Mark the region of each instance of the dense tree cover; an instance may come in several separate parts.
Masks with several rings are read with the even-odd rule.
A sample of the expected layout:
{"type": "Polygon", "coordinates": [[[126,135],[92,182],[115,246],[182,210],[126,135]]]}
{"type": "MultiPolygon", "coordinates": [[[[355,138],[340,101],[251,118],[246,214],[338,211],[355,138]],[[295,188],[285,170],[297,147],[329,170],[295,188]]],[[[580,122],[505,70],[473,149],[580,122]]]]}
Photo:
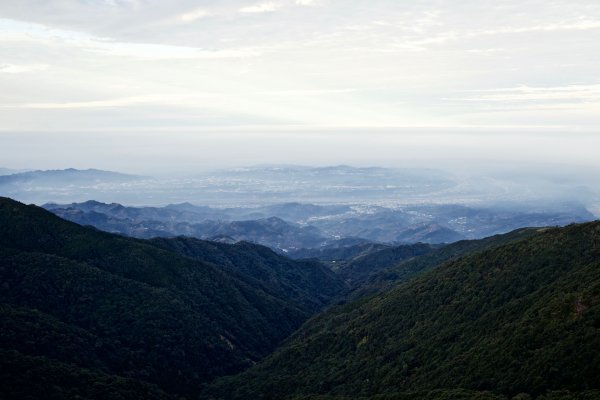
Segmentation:
{"type": "MultiPolygon", "coordinates": [[[[294,396],[292,400],[507,400],[507,397],[489,392],[460,389],[443,389],[438,390],[403,392],[375,395],[366,397],[362,396],[309,395],[305,396],[294,396]]],[[[566,390],[550,391],[537,397],[536,400],[597,400],[600,396],[600,391],[594,390],[589,390],[574,392],[566,390]]],[[[510,400],[531,400],[533,397],[526,393],[520,393],[514,396],[510,400]]]]}
{"type": "MultiPolygon", "coordinates": [[[[43,371],[61,376],[53,395],[60,397],[107,398],[107,393],[138,388],[160,397],[162,391],[193,398],[201,385],[217,376],[238,372],[264,357],[344,285],[330,272],[290,261],[296,275],[308,274],[306,281],[320,280],[320,286],[307,289],[306,297],[319,290],[320,300],[307,304],[299,295],[289,296],[286,291],[267,290],[265,285],[240,274],[230,274],[226,268],[193,259],[157,246],[151,242],[117,236],[67,222],[40,208],[0,197],[0,350],[12,354],[9,360],[15,360],[14,371],[34,362],[41,363],[38,376],[43,378],[43,371]],[[97,378],[97,391],[81,391],[97,378]]],[[[14,373],[1,374],[0,387],[13,388],[14,373]]],[[[46,381],[36,389],[30,388],[29,395],[51,383],[46,381]]],[[[19,391],[4,395],[19,399],[19,391]]],[[[270,264],[264,262],[263,266],[266,271],[270,264]]],[[[4,361],[9,371],[10,361],[4,361]]]]}
{"type": "Polygon", "coordinates": [[[465,241],[434,249],[427,245],[390,247],[351,258],[361,262],[344,272],[368,285],[355,290],[351,301],[334,307],[311,319],[265,360],[260,361],[307,319],[346,290],[342,280],[315,261],[292,261],[264,247],[244,242],[231,245],[186,238],[139,240],[113,235],[67,222],[39,208],[0,198],[0,399],[167,399],[171,398],[276,399],[424,399],[444,400],[481,399],[593,400],[600,397],[600,222],[557,229],[526,229],[477,241],[465,241]]]}
{"type": "Polygon", "coordinates": [[[240,375],[220,379],[205,393],[216,398],[231,399],[265,398],[270,399],[301,398],[422,398],[585,399],[600,398],[600,232],[600,222],[526,232],[524,238],[451,260],[389,291],[332,308],[309,321],[268,358],[240,375]]]}
{"type": "Polygon", "coordinates": [[[239,242],[232,244],[212,242],[186,237],[175,238],[156,238],[151,240],[152,244],[194,259],[211,263],[236,276],[240,276],[244,281],[252,283],[266,292],[280,298],[290,298],[310,311],[318,311],[331,302],[332,299],[345,291],[346,285],[330,270],[315,260],[295,261],[276,253],[267,247],[247,242],[239,242]]]}
{"type": "Polygon", "coordinates": [[[346,238],[338,242],[351,242],[347,245],[341,245],[335,244],[314,249],[302,249],[291,253],[291,257],[295,259],[317,259],[330,268],[346,281],[352,290],[360,289],[368,281],[373,280],[383,272],[394,267],[404,261],[424,255],[444,246],[421,243],[394,246],[387,244],[375,243],[359,239],[346,238]]]}
{"type": "Polygon", "coordinates": [[[342,277],[355,289],[360,287],[371,277],[379,272],[394,266],[405,260],[424,255],[432,251],[435,247],[429,244],[417,243],[416,244],[395,246],[381,249],[360,255],[340,264],[335,271],[342,277]]]}
{"type": "Polygon", "coordinates": [[[45,357],[24,355],[17,351],[0,349],[0,398],[7,400],[36,400],[40,399],[51,400],[71,399],[86,400],[174,400],[178,398],[162,391],[155,386],[138,380],[108,374],[101,371],[82,368],[45,357]]]}
{"type": "Polygon", "coordinates": [[[420,256],[401,260],[392,264],[384,265],[367,276],[364,282],[353,289],[352,298],[362,297],[394,288],[399,282],[404,282],[443,263],[469,254],[486,250],[534,235],[539,231],[535,228],[522,228],[505,234],[500,234],[477,240],[464,240],[446,245],[439,245],[420,256]]]}
{"type": "Polygon", "coordinates": [[[324,261],[346,261],[364,254],[393,246],[390,244],[380,243],[361,238],[349,237],[333,240],[317,248],[305,248],[289,251],[286,255],[293,259],[308,259],[315,258],[324,261]]]}

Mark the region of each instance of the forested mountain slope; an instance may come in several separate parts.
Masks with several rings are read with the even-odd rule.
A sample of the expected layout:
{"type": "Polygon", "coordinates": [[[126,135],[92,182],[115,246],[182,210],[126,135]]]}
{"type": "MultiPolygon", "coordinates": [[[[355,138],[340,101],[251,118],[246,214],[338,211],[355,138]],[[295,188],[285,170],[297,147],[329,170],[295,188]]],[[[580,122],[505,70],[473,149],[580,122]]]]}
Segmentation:
{"type": "Polygon", "coordinates": [[[341,278],[317,261],[305,260],[295,261],[276,253],[267,247],[249,242],[239,242],[232,244],[201,240],[188,237],[177,237],[175,238],[160,238],[150,239],[151,243],[157,246],[200,261],[212,263],[234,275],[252,283],[266,292],[278,297],[290,299],[301,305],[308,310],[317,311],[329,304],[334,297],[339,296],[346,291],[346,286],[341,278]]]}
{"type": "Polygon", "coordinates": [[[318,398],[353,398],[379,396],[384,398],[498,398],[526,397],[591,399],[600,396],[600,235],[600,221],[561,228],[543,229],[529,237],[452,260],[385,293],[335,307],[309,321],[270,357],[240,375],[222,379],[208,393],[216,398],[233,399],[261,398],[278,399],[323,396],[318,398]]]}
{"type": "MultiPolygon", "coordinates": [[[[438,245],[422,255],[398,261],[376,270],[367,276],[365,280],[353,290],[351,297],[355,298],[387,290],[420,274],[451,260],[456,259],[468,254],[472,254],[497,247],[532,236],[539,232],[539,228],[522,228],[507,233],[474,240],[464,240],[445,245],[438,245]]],[[[376,257],[377,253],[372,255],[376,257]]]]}
{"type": "Polygon", "coordinates": [[[393,246],[377,250],[360,255],[340,264],[336,269],[336,272],[347,281],[352,288],[357,289],[364,285],[369,278],[398,264],[404,261],[428,254],[436,248],[432,245],[424,243],[416,243],[407,245],[393,246]]]}
{"type": "MultiPolygon", "coordinates": [[[[36,206],[29,206],[0,197],[0,349],[4,355],[0,386],[7,393],[0,393],[2,398],[20,398],[46,390],[49,398],[70,398],[72,394],[95,399],[123,389],[159,397],[168,393],[194,397],[201,384],[221,375],[239,372],[271,352],[279,342],[290,334],[331,296],[344,286],[327,270],[313,268],[309,274],[325,288],[330,282],[333,289],[324,290],[319,301],[307,304],[300,297],[269,289],[267,285],[230,272],[227,268],[189,258],[146,241],[122,237],[65,221],[36,206]],[[31,385],[15,389],[14,382],[22,381],[21,373],[31,363],[40,364],[39,368],[27,370],[31,385]],[[98,386],[95,394],[85,389],[91,381],[98,386]]],[[[290,262],[289,267],[302,274],[306,265],[290,262]]]]}

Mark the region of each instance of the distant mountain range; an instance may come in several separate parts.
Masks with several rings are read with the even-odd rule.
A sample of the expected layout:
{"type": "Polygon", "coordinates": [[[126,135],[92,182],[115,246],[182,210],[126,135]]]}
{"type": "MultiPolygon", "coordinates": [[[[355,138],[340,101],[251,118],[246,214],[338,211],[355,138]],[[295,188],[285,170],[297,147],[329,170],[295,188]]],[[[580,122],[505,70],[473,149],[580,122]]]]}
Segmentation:
{"type": "Polygon", "coordinates": [[[186,177],[151,178],[106,171],[69,169],[44,171],[33,171],[0,175],[0,195],[8,195],[23,201],[41,204],[49,201],[80,202],[85,199],[95,199],[101,201],[116,201],[132,204],[157,204],[180,203],[192,200],[201,204],[257,205],[294,200],[305,200],[324,202],[350,202],[377,201],[403,196],[419,196],[450,188],[455,185],[450,176],[439,171],[422,169],[359,168],[347,166],[319,167],[285,166],[267,166],[263,167],[237,168],[208,172],[200,175],[191,173],[186,177]]]}
{"type": "Polygon", "coordinates": [[[115,196],[122,191],[128,191],[133,190],[134,182],[143,182],[146,178],[138,176],[94,169],[81,170],[71,168],[59,170],[40,170],[20,172],[16,171],[6,171],[0,174],[0,195],[18,199],[28,202],[41,204],[52,199],[56,199],[85,198],[94,198],[100,193],[112,191],[115,196]]]}
{"type": "Polygon", "coordinates": [[[243,240],[262,244],[297,258],[301,249],[318,249],[333,245],[339,246],[341,239],[381,244],[440,243],[449,243],[464,239],[473,239],[510,231],[523,226],[559,226],[593,219],[593,215],[579,205],[563,205],[557,210],[533,212],[503,208],[476,208],[454,205],[416,205],[393,209],[378,206],[348,205],[321,205],[294,203],[286,203],[256,207],[214,208],[186,203],[169,205],[164,207],[129,207],[114,203],[108,204],[95,201],[88,201],[83,203],[61,204],[45,204],[44,207],[61,217],[83,225],[91,225],[101,230],[141,238],[168,237],[184,235],[204,239],[224,240],[233,242],[243,240]]]}
{"type": "MultiPolygon", "coordinates": [[[[71,169],[48,171],[7,171],[17,176],[0,180],[0,195],[9,196],[18,200],[39,205],[50,202],[65,204],[93,199],[101,202],[139,205],[160,206],[190,202],[219,208],[256,207],[295,202],[306,204],[376,205],[393,209],[418,204],[455,204],[487,208],[510,204],[522,209],[528,207],[532,209],[553,208],[562,203],[580,204],[596,213],[600,206],[600,196],[596,180],[591,178],[555,179],[552,174],[529,171],[512,174],[505,173],[489,174],[474,172],[455,174],[429,168],[397,168],[338,166],[319,167],[267,165],[199,172],[191,170],[178,176],[159,175],[155,177],[131,175],[105,171],[71,169]]],[[[286,216],[271,214],[247,219],[256,219],[277,216],[285,220],[294,221],[286,216]]]]}
{"type": "Polygon", "coordinates": [[[136,179],[140,179],[140,177],[121,173],[94,169],[80,170],[71,168],[60,170],[39,170],[35,171],[19,172],[8,174],[4,174],[0,176],[0,185],[46,185],[48,186],[64,184],[66,182],[71,185],[75,184],[90,185],[95,183],[121,181],[130,181],[136,179]]]}
{"type": "MultiPolygon", "coordinates": [[[[248,241],[265,245],[277,250],[286,250],[292,248],[318,247],[327,241],[326,237],[318,228],[289,223],[277,217],[262,218],[257,220],[227,221],[208,219],[204,208],[197,214],[188,210],[176,211],[174,207],[156,208],[145,208],[125,207],[115,204],[108,205],[95,202],[85,202],[80,209],[79,204],[73,204],[68,206],[46,205],[44,207],[63,218],[84,225],[90,225],[105,231],[141,238],[184,236],[221,241],[225,238],[230,242],[248,241]]],[[[216,209],[216,217],[224,217],[223,213],[216,209]]]]}
{"type": "Polygon", "coordinates": [[[15,174],[17,173],[26,172],[28,171],[12,169],[8,168],[4,168],[0,167],[0,176],[5,175],[15,174]]]}

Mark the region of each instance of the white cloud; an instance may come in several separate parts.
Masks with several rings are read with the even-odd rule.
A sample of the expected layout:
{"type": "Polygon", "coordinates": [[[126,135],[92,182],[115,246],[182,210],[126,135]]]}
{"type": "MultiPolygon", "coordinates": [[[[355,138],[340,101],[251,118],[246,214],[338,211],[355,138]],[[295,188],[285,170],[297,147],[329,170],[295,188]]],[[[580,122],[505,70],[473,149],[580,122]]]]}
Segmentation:
{"type": "Polygon", "coordinates": [[[13,74],[26,73],[37,72],[45,70],[49,67],[47,64],[30,64],[26,65],[8,64],[0,64],[0,73],[8,73],[13,74]]]}
{"type": "Polygon", "coordinates": [[[240,12],[245,13],[261,13],[277,11],[284,6],[281,3],[271,2],[264,2],[249,6],[243,7],[239,9],[240,12]]]}
{"type": "Polygon", "coordinates": [[[161,94],[134,96],[108,99],[102,100],[67,102],[51,102],[37,103],[11,104],[0,106],[4,108],[41,109],[53,110],[51,109],[87,109],[110,108],[116,108],[146,105],[171,106],[200,107],[206,106],[208,100],[213,100],[224,96],[223,94],[215,93],[206,93],[202,94],[189,95],[181,94],[161,94]]]}
{"type": "Polygon", "coordinates": [[[151,44],[128,43],[112,42],[95,42],[86,48],[90,51],[102,53],[114,56],[127,57],[151,60],[196,59],[218,59],[257,57],[262,53],[258,49],[248,48],[205,50],[191,47],[151,44]]]}
{"type": "Polygon", "coordinates": [[[354,88],[345,88],[343,89],[305,89],[287,90],[265,91],[261,91],[256,93],[258,94],[272,96],[316,96],[334,94],[339,94],[352,93],[358,90],[354,88]]]}
{"type": "Polygon", "coordinates": [[[212,15],[211,14],[210,12],[204,9],[196,9],[191,11],[190,11],[180,15],[179,20],[186,23],[192,22],[212,15]]]}
{"type": "Polygon", "coordinates": [[[359,0],[232,0],[227,2],[182,0],[175,2],[129,1],[75,1],[41,2],[34,0],[22,0],[18,2],[0,1],[0,117],[4,129],[46,129],[43,120],[73,126],[117,128],[134,124],[151,126],[168,122],[173,125],[202,126],[204,120],[195,114],[206,108],[217,109],[217,124],[268,124],[416,126],[499,125],[499,116],[480,115],[473,120],[471,111],[503,109],[502,124],[509,125],[600,124],[600,116],[597,112],[600,29],[600,3],[596,0],[553,0],[549,7],[539,7],[540,0],[525,0],[450,2],[429,1],[415,2],[381,1],[375,6],[359,0]],[[539,110],[527,121],[522,110],[539,110]],[[26,79],[15,79],[17,73],[27,74],[26,79]],[[319,6],[318,10],[303,6],[319,6]]]}
{"type": "MultiPolygon", "coordinates": [[[[148,60],[205,59],[219,59],[255,57],[262,54],[261,49],[253,47],[225,48],[204,49],[191,46],[128,42],[123,42],[61,29],[51,29],[38,24],[21,23],[15,25],[19,28],[13,32],[4,32],[0,28],[0,41],[9,42],[29,43],[31,45],[38,45],[48,48],[52,47],[65,49],[70,48],[77,49],[87,52],[122,57],[148,60]]],[[[14,73],[39,71],[48,68],[48,64],[30,64],[24,65],[0,64],[0,72],[14,73]]]]}
{"type": "MultiPolygon", "coordinates": [[[[177,106],[195,108],[201,108],[208,107],[216,101],[227,101],[239,94],[212,92],[190,94],[180,93],[171,93],[153,94],[115,98],[100,100],[94,100],[70,102],[43,102],[12,104],[8,104],[0,105],[0,108],[33,109],[45,109],[49,110],[56,109],[82,109],[115,108],[127,107],[145,105],[168,106],[177,106]]],[[[336,94],[344,94],[356,92],[356,89],[350,88],[343,89],[301,90],[268,91],[259,91],[252,93],[246,93],[240,95],[242,96],[265,96],[298,97],[313,97],[336,94]]]]}
{"type": "Polygon", "coordinates": [[[479,32],[474,32],[468,35],[473,36],[484,34],[486,35],[509,34],[513,34],[533,32],[549,32],[558,31],[581,30],[591,30],[600,29],[600,20],[577,20],[579,21],[567,22],[562,22],[554,24],[513,27],[502,27],[497,29],[483,30],[479,32]]]}
{"type": "Polygon", "coordinates": [[[490,101],[495,102],[518,102],[568,100],[582,102],[587,101],[600,102],[600,83],[593,85],[572,85],[553,87],[533,87],[524,85],[516,87],[494,89],[482,91],[482,95],[464,98],[460,99],[467,101],[486,102],[490,101]]]}
{"type": "Polygon", "coordinates": [[[518,26],[512,26],[500,27],[493,29],[485,29],[461,32],[459,31],[449,31],[423,38],[414,41],[416,45],[444,44],[451,41],[479,38],[483,36],[514,35],[528,33],[545,32],[550,33],[564,31],[579,31],[596,30],[600,29],[600,20],[582,20],[574,22],[562,22],[554,24],[544,25],[518,26]]]}

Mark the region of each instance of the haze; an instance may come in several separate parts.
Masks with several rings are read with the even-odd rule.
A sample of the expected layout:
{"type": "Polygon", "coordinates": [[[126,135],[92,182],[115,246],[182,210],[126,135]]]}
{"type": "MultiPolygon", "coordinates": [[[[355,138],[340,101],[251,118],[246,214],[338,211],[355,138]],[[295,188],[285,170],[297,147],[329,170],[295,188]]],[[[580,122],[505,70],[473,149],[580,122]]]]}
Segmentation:
{"type": "Polygon", "coordinates": [[[185,175],[226,167],[263,164],[340,165],[434,168],[470,174],[508,174],[518,178],[533,175],[585,184],[592,192],[598,192],[600,104],[600,4],[596,0],[422,1],[273,0],[269,1],[36,1],[0,2],[0,167],[18,169],[96,168],[156,176],[185,175]]]}
{"type": "Polygon", "coordinates": [[[219,130],[183,132],[162,131],[154,132],[85,132],[78,133],[36,132],[2,133],[1,166],[22,169],[96,168],[148,175],[192,175],[197,172],[222,168],[262,164],[297,164],[321,166],[343,164],[366,166],[437,168],[454,171],[482,172],[496,170],[526,169],[530,172],[557,172],[576,175],[596,175],[600,167],[597,151],[600,147],[600,137],[591,133],[561,133],[486,131],[478,130],[419,130],[415,129],[363,130],[300,130],[264,128],[260,131],[219,130]]]}

